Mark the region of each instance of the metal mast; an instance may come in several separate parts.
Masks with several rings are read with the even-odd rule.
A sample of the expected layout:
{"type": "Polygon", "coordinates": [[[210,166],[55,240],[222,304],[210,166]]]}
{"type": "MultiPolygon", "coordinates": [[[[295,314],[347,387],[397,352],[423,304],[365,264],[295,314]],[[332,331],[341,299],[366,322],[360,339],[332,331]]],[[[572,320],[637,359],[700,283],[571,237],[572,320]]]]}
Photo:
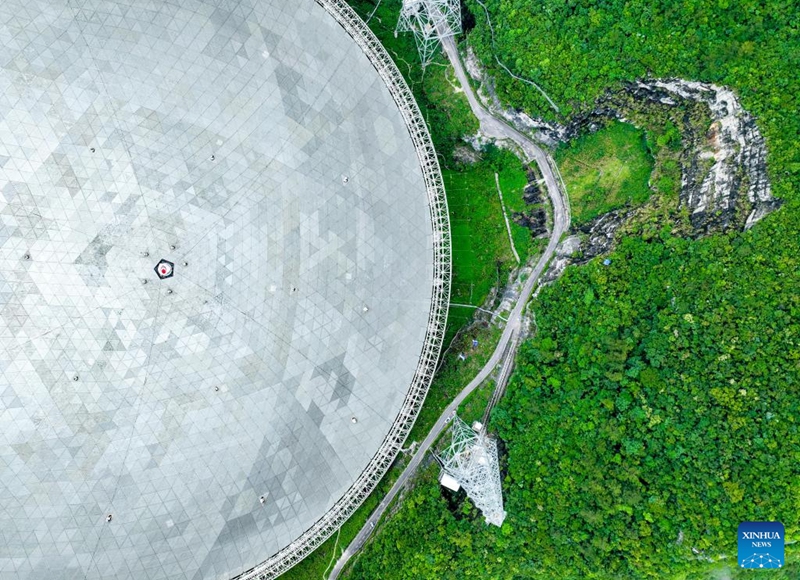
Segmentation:
{"type": "Polygon", "coordinates": [[[462,29],[460,6],[460,0],[404,0],[395,32],[395,36],[400,32],[413,32],[423,68],[427,66],[433,59],[441,39],[459,34],[462,29]]]}
{"type": "Polygon", "coordinates": [[[451,427],[452,441],[448,449],[437,457],[445,473],[457,481],[465,490],[467,495],[482,512],[487,523],[500,527],[506,516],[503,506],[502,491],[496,441],[485,434],[479,422],[472,428],[454,414],[451,427]]]}

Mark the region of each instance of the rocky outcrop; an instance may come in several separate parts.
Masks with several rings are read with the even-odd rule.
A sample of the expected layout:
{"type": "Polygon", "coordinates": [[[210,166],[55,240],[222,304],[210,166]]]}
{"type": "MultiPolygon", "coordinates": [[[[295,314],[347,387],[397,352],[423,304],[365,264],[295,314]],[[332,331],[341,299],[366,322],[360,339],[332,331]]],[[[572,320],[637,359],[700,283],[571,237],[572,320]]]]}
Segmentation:
{"type": "MultiPolygon", "coordinates": [[[[766,145],[753,116],[744,110],[734,92],[726,87],[680,79],[643,79],[602,95],[591,109],[578,114],[566,125],[535,120],[521,111],[504,107],[497,96],[492,79],[486,74],[472,49],[468,48],[464,59],[469,75],[481,84],[477,95],[489,111],[543,144],[553,146],[586,132],[597,130],[610,119],[636,123],[659,110],[676,119],[681,133],[681,149],[680,154],[681,180],[678,210],[685,210],[689,216],[690,228],[683,230],[684,235],[698,237],[733,228],[748,229],[769,213],[780,207],[782,201],[772,196],[766,165],[766,145]]],[[[638,213],[635,209],[621,208],[571,231],[574,235],[564,242],[567,246],[557,262],[583,263],[613,249],[618,229],[638,213]],[[581,246],[573,248],[579,238],[581,246]]],[[[529,225],[529,219],[518,222],[529,225]]]]}
{"type": "Polygon", "coordinates": [[[619,227],[625,223],[635,211],[628,208],[624,208],[606,213],[579,228],[579,232],[586,234],[580,248],[580,252],[572,259],[573,263],[581,264],[587,262],[598,255],[607,254],[613,247],[615,240],[615,235],[619,227]]]}
{"type": "MultiPolygon", "coordinates": [[[[688,111],[699,106],[703,109],[703,122],[698,124],[689,111],[679,115],[682,141],[680,202],[678,209],[687,209],[691,226],[690,236],[698,237],[737,226],[747,230],[763,217],[780,206],[782,202],[772,196],[767,172],[765,142],[752,116],[742,108],[734,93],[729,89],[714,85],[677,79],[639,81],[628,85],[620,91],[604,95],[592,110],[578,116],[558,133],[569,139],[583,132],[595,130],[608,117],[630,122],[628,117],[656,107],[688,111]]],[[[635,210],[621,209],[602,216],[574,231],[584,234],[580,252],[575,253],[572,263],[583,263],[612,249],[617,229],[636,214],[635,210]]]]}
{"type": "Polygon", "coordinates": [[[574,264],[578,265],[583,264],[598,256],[609,253],[615,244],[617,230],[627,222],[638,210],[629,208],[621,208],[600,216],[578,228],[573,228],[571,235],[562,241],[556,251],[556,255],[542,283],[551,282],[559,277],[567,265],[574,264]]]}
{"type": "Polygon", "coordinates": [[[681,99],[705,104],[710,112],[711,123],[704,143],[694,143],[695,147],[682,169],[681,204],[689,209],[693,226],[698,233],[705,233],[718,229],[725,229],[730,226],[740,198],[745,196],[751,206],[744,224],[746,230],[781,204],[772,195],[766,167],[766,145],[754,118],[742,108],[737,97],[730,89],[709,84],[679,79],[639,81],[624,89],[640,100],[645,100],[661,106],[676,106],[681,99]]]}
{"type": "Polygon", "coordinates": [[[523,212],[514,212],[511,219],[517,224],[528,229],[534,238],[540,237],[548,235],[547,218],[547,213],[544,204],[544,198],[535,172],[530,168],[527,169],[527,183],[523,191],[523,199],[527,207],[523,212]]]}
{"type": "Polygon", "coordinates": [[[546,236],[548,232],[546,224],[546,211],[541,207],[521,212],[515,212],[512,216],[513,222],[528,229],[534,238],[546,236]]]}
{"type": "Polygon", "coordinates": [[[527,205],[540,204],[544,202],[544,198],[538,181],[537,174],[529,167],[526,173],[527,180],[527,184],[523,191],[523,199],[527,205]]]}
{"type": "Polygon", "coordinates": [[[542,279],[534,295],[538,294],[539,290],[542,286],[555,280],[560,277],[566,267],[574,262],[580,256],[582,245],[582,241],[579,235],[571,235],[563,240],[557,248],[554,256],[550,265],[542,279]]]}
{"type": "Polygon", "coordinates": [[[698,130],[698,122],[688,114],[684,114],[680,126],[682,140],[680,208],[685,208],[689,213],[694,237],[735,227],[750,228],[760,219],[778,207],[781,202],[772,196],[766,166],[766,144],[752,116],[742,108],[735,94],[729,89],[711,84],[675,79],[636,81],[615,92],[609,92],[600,98],[593,109],[577,116],[557,133],[561,137],[570,139],[584,132],[593,130],[608,118],[631,122],[630,117],[645,114],[648,109],[686,109],[699,105],[705,113],[703,130],[698,130]],[[746,213],[739,220],[742,208],[746,213]]]}

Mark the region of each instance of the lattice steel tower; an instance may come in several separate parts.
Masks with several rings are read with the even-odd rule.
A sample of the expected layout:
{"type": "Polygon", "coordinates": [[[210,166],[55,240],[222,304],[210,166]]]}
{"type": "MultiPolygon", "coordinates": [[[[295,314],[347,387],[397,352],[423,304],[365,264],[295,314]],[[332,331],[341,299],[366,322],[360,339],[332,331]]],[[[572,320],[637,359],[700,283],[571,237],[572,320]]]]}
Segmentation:
{"type": "Polygon", "coordinates": [[[413,32],[423,68],[427,66],[433,59],[441,39],[459,34],[462,29],[460,6],[460,0],[404,0],[395,32],[395,36],[399,32],[413,32]]]}
{"type": "Polygon", "coordinates": [[[465,490],[467,495],[482,512],[487,523],[501,526],[506,516],[503,506],[502,491],[496,441],[486,435],[480,423],[475,423],[475,428],[471,428],[457,416],[454,415],[451,428],[452,441],[448,449],[437,457],[445,473],[457,481],[465,490]]]}

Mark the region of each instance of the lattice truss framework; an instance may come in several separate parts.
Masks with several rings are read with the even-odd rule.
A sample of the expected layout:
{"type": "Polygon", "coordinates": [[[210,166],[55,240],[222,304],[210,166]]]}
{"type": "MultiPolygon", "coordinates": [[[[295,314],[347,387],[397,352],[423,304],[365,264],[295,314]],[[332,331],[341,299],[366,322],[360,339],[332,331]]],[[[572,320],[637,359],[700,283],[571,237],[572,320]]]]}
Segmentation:
{"type": "Polygon", "coordinates": [[[502,492],[496,440],[487,436],[482,429],[477,432],[454,414],[450,430],[452,437],[451,445],[437,457],[445,473],[456,479],[476,506],[481,510],[487,523],[500,527],[506,516],[503,506],[502,492]]]}
{"type": "Polygon", "coordinates": [[[423,68],[427,66],[433,59],[439,46],[441,39],[459,34],[462,28],[460,5],[460,0],[404,0],[395,32],[413,32],[423,68]]]}
{"type": "Polygon", "coordinates": [[[418,156],[426,186],[433,231],[433,288],[426,336],[414,378],[398,415],[376,454],[352,486],[323,517],[293,542],[267,560],[237,576],[235,580],[272,580],[297,564],[332,535],[357,509],[380,481],[403,446],[422,406],[435,371],[445,334],[449,301],[451,274],[451,242],[448,210],[440,167],[425,121],[410,89],[383,45],[364,22],[344,0],[315,0],[332,15],[362,49],[386,84],[404,118],[418,156]]]}

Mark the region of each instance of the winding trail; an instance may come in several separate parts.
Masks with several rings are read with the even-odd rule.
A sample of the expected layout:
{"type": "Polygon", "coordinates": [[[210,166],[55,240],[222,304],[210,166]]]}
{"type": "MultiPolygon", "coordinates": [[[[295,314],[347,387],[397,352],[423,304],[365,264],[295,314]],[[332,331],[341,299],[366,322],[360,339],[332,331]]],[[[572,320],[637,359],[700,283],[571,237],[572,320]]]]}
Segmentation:
{"type": "Polygon", "coordinates": [[[543,176],[547,191],[553,207],[553,224],[548,244],[522,289],[495,350],[487,363],[462,391],[457,395],[440,416],[395,483],[369,517],[365,524],[337,561],[328,578],[332,580],[337,578],[350,558],[362,548],[387,508],[417,470],[425,454],[446,427],[459,406],[493,371],[502,362],[505,368],[511,368],[506,363],[509,357],[513,360],[519,343],[518,338],[522,325],[523,312],[537,282],[554,253],[561,237],[570,225],[569,207],[563,182],[552,158],[534,142],[520,132],[494,117],[483,107],[474,94],[461,62],[454,37],[447,37],[442,42],[445,51],[455,71],[474,114],[479,121],[482,134],[490,138],[513,141],[521,150],[526,163],[535,162],[543,176]]]}

